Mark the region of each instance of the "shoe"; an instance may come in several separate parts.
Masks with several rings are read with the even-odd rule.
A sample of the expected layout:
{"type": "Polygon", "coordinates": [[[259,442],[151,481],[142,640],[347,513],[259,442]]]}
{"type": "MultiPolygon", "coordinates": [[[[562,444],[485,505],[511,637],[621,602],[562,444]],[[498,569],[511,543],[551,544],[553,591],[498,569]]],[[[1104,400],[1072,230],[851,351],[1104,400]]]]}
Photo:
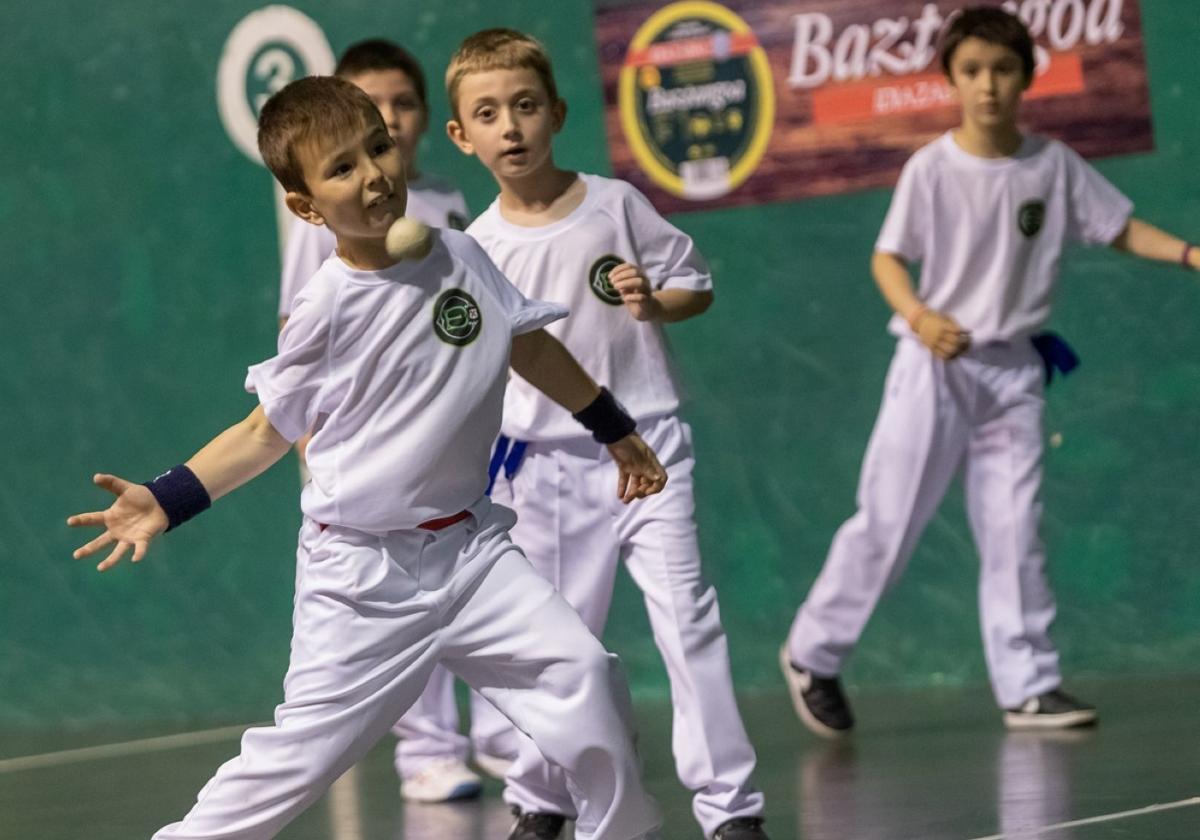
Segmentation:
{"type": "Polygon", "coordinates": [[[488,776],[495,779],[503,781],[508,771],[514,762],[516,758],[484,753],[476,751],[473,757],[473,762],[475,766],[488,776]]]}
{"type": "Polygon", "coordinates": [[[1060,690],[1056,689],[1026,700],[1020,707],[1005,710],[1004,723],[1009,730],[1032,730],[1063,729],[1095,725],[1097,721],[1097,714],[1095,708],[1074,698],[1060,690]]]}
{"type": "Polygon", "coordinates": [[[819,677],[804,669],[798,667],[791,663],[786,644],[781,647],[779,656],[780,666],[787,682],[795,711],[806,727],[816,735],[827,738],[839,738],[845,736],[853,728],[854,718],[837,677],[819,677]]]}
{"type": "Polygon", "coordinates": [[[770,840],[763,828],[764,820],[759,817],[738,817],[721,824],[714,833],[713,840],[770,840]]]}
{"type": "Polygon", "coordinates": [[[513,812],[517,819],[508,836],[508,840],[556,840],[560,837],[566,822],[566,817],[557,814],[547,813],[521,813],[519,808],[514,807],[513,812]]]}
{"type": "Polygon", "coordinates": [[[403,799],[414,802],[436,803],[475,798],[482,793],[482,779],[456,758],[443,758],[431,761],[415,774],[402,780],[400,791],[403,799]]]}

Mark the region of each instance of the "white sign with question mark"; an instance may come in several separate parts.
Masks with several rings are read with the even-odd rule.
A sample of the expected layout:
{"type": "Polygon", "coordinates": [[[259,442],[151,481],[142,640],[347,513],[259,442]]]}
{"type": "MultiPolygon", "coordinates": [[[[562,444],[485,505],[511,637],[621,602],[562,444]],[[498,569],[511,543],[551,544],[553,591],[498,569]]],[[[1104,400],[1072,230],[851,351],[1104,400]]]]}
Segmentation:
{"type": "MultiPolygon", "coordinates": [[[[335,57],[324,33],[317,23],[296,9],[281,5],[272,5],[252,12],[240,21],[230,33],[224,45],[217,72],[217,103],[222,122],[233,143],[251,160],[261,165],[262,161],[257,145],[257,124],[259,111],[269,97],[292,81],[306,76],[331,74],[335,67],[335,57]]],[[[275,198],[281,256],[285,248],[292,217],[283,202],[283,191],[275,184],[275,198]]]]}

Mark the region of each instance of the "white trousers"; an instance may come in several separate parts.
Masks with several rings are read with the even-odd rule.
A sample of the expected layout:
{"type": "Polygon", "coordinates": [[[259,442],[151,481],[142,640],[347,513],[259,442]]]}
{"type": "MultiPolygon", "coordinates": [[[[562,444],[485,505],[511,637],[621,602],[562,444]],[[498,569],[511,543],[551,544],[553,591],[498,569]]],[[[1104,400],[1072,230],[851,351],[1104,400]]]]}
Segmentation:
{"type": "Polygon", "coordinates": [[[274,836],[371,748],[417,698],[439,661],[505,713],[546,755],[566,768],[567,781],[579,813],[577,836],[610,840],[641,838],[660,824],[655,805],[642,789],[632,735],[632,708],[617,658],[607,654],[569,606],[529,566],[507,536],[513,513],[484,499],[472,508],[473,517],[440,531],[404,530],[380,536],[306,521],[301,532],[291,660],[274,726],[251,729],[243,735],[241,754],[218,769],[185,819],[158,831],[154,840],[265,840],[274,836]]]}
{"type": "MultiPolygon", "coordinates": [[[[524,462],[510,483],[513,506],[518,510],[518,524],[512,529],[535,569],[558,589],[598,637],[604,632],[618,565],[623,560],[644,597],[655,641],[666,665],[674,708],[672,740],[678,775],[685,786],[695,792],[693,812],[707,836],[731,817],[761,815],[764,797],[749,784],[756,759],[737,709],[726,642],[714,587],[703,577],[694,518],[691,432],[678,418],[668,417],[652,421],[640,432],[668,470],[669,480],[664,493],[624,506],[617,497],[617,471],[606,448],[587,439],[530,444],[524,462]]],[[[517,761],[507,777],[506,801],[528,811],[574,815],[561,772],[524,742],[517,761]]]]}
{"type": "Polygon", "coordinates": [[[838,530],[822,570],[795,619],[788,639],[793,662],[820,675],[837,675],[858,640],[882,593],[899,579],[923,531],[958,471],[963,471],[969,520],[981,561],[978,600],[984,646],[993,691],[1000,706],[1008,709],[1060,685],[1058,654],[1048,635],[1056,607],[1045,573],[1045,553],[1038,534],[1041,513],[1043,374],[1040,358],[1030,343],[985,345],[951,362],[941,362],[915,340],[901,339],[889,370],[882,406],[865,455],[857,496],[858,511],[838,530]]]}

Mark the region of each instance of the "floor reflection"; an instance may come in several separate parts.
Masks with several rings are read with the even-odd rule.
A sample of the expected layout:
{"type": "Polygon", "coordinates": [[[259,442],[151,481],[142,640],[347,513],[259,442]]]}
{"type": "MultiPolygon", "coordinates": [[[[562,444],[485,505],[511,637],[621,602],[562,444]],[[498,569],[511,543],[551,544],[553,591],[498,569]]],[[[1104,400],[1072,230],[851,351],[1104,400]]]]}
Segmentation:
{"type": "MultiPolygon", "coordinates": [[[[1006,840],[1045,840],[1041,829],[1072,820],[1072,769],[1080,765],[1080,747],[1095,736],[1092,730],[1038,733],[982,733],[975,739],[922,733],[856,741],[814,743],[804,749],[796,768],[796,836],[802,840],[899,840],[905,838],[961,840],[963,823],[982,818],[981,803],[995,802],[993,832],[1006,840]],[[979,761],[989,754],[992,761],[979,761]]],[[[1062,829],[1054,834],[1055,840],[1083,839],[1062,829]]]]}
{"type": "Polygon", "coordinates": [[[476,800],[458,803],[436,804],[403,803],[393,835],[393,840],[457,840],[461,838],[505,838],[513,825],[513,818],[505,804],[497,796],[489,796],[476,800]]]}

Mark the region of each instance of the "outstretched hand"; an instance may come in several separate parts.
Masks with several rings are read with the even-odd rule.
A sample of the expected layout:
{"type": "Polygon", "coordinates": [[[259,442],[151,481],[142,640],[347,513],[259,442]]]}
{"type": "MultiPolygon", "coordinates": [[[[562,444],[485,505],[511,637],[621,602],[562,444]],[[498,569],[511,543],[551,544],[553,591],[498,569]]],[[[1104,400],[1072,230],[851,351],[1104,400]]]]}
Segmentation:
{"type": "Polygon", "coordinates": [[[618,480],[617,495],[625,504],[661,492],[667,481],[667,471],[662,467],[653,451],[635,432],[607,446],[618,468],[618,480]]]}
{"type": "Polygon", "coordinates": [[[101,535],[83,545],[72,553],[75,559],[85,558],[115,543],[114,547],[105,559],[98,564],[97,570],[103,572],[114,566],[132,549],[132,562],[139,562],[144,556],[150,541],[168,528],[167,516],[148,489],[140,484],[134,484],[116,476],[105,474],[95,474],[93,483],[118,497],[107,510],[77,514],[68,518],[67,524],[72,527],[101,527],[105,529],[101,535]]]}

